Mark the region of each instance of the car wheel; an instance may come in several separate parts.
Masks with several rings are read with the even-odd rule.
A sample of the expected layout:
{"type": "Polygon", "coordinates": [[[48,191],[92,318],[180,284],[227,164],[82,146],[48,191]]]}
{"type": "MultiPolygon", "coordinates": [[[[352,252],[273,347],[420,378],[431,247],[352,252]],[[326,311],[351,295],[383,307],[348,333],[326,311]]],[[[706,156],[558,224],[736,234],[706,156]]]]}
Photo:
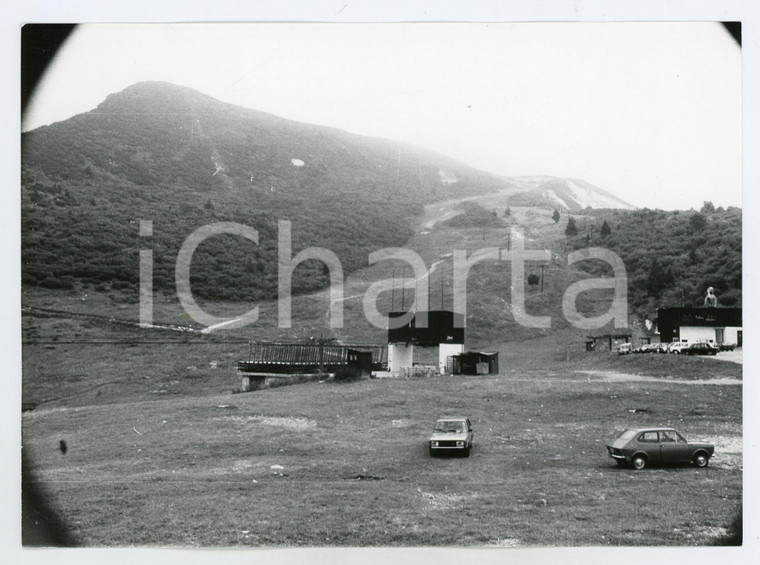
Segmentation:
{"type": "Polygon", "coordinates": [[[639,455],[635,455],[631,462],[634,469],[640,470],[645,468],[647,463],[646,457],[639,455]]]}
{"type": "Polygon", "coordinates": [[[678,351],[674,351],[671,353],[678,355],[676,354],[680,354],[680,352],[678,351]]]}
{"type": "Polygon", "coordinates": [[[431,457],[435,457],[436,455],[435,450],[431,448],[429,448],[429,453],[431,457]]]}
{"type": "Polygon", "coordinates": [[[471,447],[465,447],[463,453],[464,457],[469,457],[470,455],[470,451],[471,447]]]}
{"type": "Polygon", "coordinates": [[[701,468],[707,467],[709,459],[705,453],[699,453],[694,456],[693,463],[696,467],[701,468]]]}

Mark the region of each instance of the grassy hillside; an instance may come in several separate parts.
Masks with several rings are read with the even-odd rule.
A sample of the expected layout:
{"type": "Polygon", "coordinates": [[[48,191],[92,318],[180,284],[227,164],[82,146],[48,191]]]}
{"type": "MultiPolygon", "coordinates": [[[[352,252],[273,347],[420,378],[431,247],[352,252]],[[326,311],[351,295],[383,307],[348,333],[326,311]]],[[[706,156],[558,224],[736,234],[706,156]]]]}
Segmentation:
{"type": "MultiPolygon", "coordinates": [[[[261,314],[254,325],[236,329],[233,325],[220,330],[220,335],[243,340],[299,340],[320,335],[332,335],[350,343],[385,343],[387,331],[373,326],[365,318],[363,299],[368,288],[377,281],[396,277],[395,292],[383,292],[376,303],[380,313],[412,307],[416,291],[429,287],[431,309],[453,309],[453,251],[464,250],[469,255],[483,248],[508,249],[512,243],[511,227],[523,229],[526,249],[549,249],[552,259],[542,269],[538,262],[527,262],[524,277],[544,275],[543,284],[525,285],[525,303],[527,312],[534,316],[550,316],[552,326],[546,329],[525,327],[516,321],[513,309],[514,298],[511,287],[512,266],[510,261],[490,260],[478,263],[471,268],[467,283],[467,314],[466,347],[471,348],[499,348],[504,344],[555,336],[558,350],[582,350],[588,331],[575,329],[565,319],[562,309],[562,297],[571,283],[589,277],[589,273],[577,268],[569,268],[566,260],[567,246],[561,225],[554,223],[548,210],[514,207],[509,217],[495,217],[489,212],[476,206],[466,206],[467,213],[455,218],[462,228],[443,222],[413,235],[404,245],[418,254],[429,268],[434,265],[431,275],[414,282],[416,276],[409,265],[401,261],[384,261],[359,270],[347,277],[343,290],[344,328],[330,328],[328,314],[331,298],[328,290],[297,296],[292,302],[292,328],[278,328],[278,306],[276,301],[204,300],[201,304],[210,314],[234,319],[257,305],[261,314]],[[407,279],[402,293],[401,278],[407,279]],[[477,220],[474,226],[468,223],[473,217],[477,220]]],[[[138,321],[138,299],[123,291],[93,292],[78,285],[73,291],[32,288],[24,291],[24,305],[64,311],[110,315],[121,320],[138,321]]],[[[154,318],[157,323],[180,325],[196,325],[181,308],[174,294],[156,292],[154,318]]],[[[598,315],[608,310],[612,296],[608,290],[582,293],[577,302],[577,310],[587,316],[598,315]]]]}
{"type": "MultiPolygon", "coordinates": [[[[431,309],[453,308],[453,251],[459,249],[470,255],[481,248],[507,248],[512,244],[511,227],[518,227],[525,233],[525,249],[548,249],[552,260],[542,263],[528,262],[525,266],[525,300],[528,314],[551,317],[550,329],[527,328],[515,321],[511,279],[512,267],[510,261],[484,261],[471,268],[467,286],[467,348],[511,350],[511,344],[525,340],[546,342],[557,359],[582,350],[588,334],[599,335],[612,331],[612,324],[592,331],[576,329],[566,321],[562,308],[563,297],[571,283],[591,277],[611,275],[604,263],[585,262],[569,267],[566,253],[581,246],[601,246],[613,250],[624,259],[629,279],[628,327],[634,335],[645,335],[644,319],[653,319],[658,307],[681,304],[676,282],[657,291],[650,290],[665,272],[679,272],[679,281],[693,281],[693,295],[689,304],[700,305],[706,283],[716,287],[721,305],[741,305],[740,299],[732,303],[732,291],[723,289],[721,279],[740,281],[740,210],[717,211],[707,215],[708,223],[698,237],[713,238],[728,251],[715,253],[715,246],[706,246],[692,254],[699,260],[682,271],[674,271],[689,258],[688,246],[693,241],[692,234],[684,230],[694,212],[602,211],[573,216],[581,232],[572,238],[565,235],[567,215],[555,224],[548,209],[515,206],[508,217],[497,217],[476,205],[451,204],[468,212],[415,233],[406,243],[406,247],[418,253],[433,272],[416,283],[410,266],[401,261],[383,261],[347,276],[343,290],[344,328],[334,329],[329,326],[330,291],[324,290],[295,297],[292,306],[292,328],[278,328],[278,303],[270,300],[200,300],[208,313],[232,319],[258,305],[261,315],[255,324],[242,328],[226,327],[219,335],[242,340],[298,340],[320,335],[332,335],[346,342],[385,343],[386,331],[372,326],[364,316],[363,297],[370,284],[396,276],[395,292],[381,293],[376,307],[382,314],[402,307],[401,277],[407,279],[403,307],[410,308],[417,290],[429,286],[431,309]],[[650,229],[668,230],[666,238],[651,238],[650,229]],[[610,227],[610,234],[603,238],[599,232],[605,220],[610,227]],[[532,274],[535,285],[527,284],[532,274]],[[652,217],[652,223],[641,219],[652,217]]],[[[97,292],[77,284],[75,289],[53,291],[33,286],[24,291],[24,306],[112,316],[135,323],[138,319],[138,299],[124,290],[97,292]]],[[[173,292],[156,292],[154,317],[157,323],[197,326],[182,309],[173,292]]],[[[577,311],[588,317],[606,312],[611,305],[612,291],[599,290],[581,293],[576,303],[577,311]]],[[[435,206],[442,217],[448,218],[448,211],[435,206]]]]}
{"type": "MultiPolygon", "coordinates": [[[[508,186],[504,181],[464,166],[452,160],[405,145],[294,122],[220,102],[192,90],[163,83],[140,83],[109,97],[93,111],[22,135],[22,270],[24,285],[71,289],[79,282],[94,290],[119,289],[137,295],[138,249],[153,249],[156,289],[173,289],[174,264],[181,242],[194,230],[209,223],[227,221],[245,224],[259,230],[259,246],[231,236],[216,236],[199,246],[193,266],[193,291],[211,299],[256,299],[273,296],[276,286],[276,221],[293,221],[293,253],[308,246],[326,247],[336,253],[348,273],[365,266],[367,253],[385,247],[402,245],[412,233],[412,219],[421,212],[424,203],[457,196],[492,192],[508,186]],[[140,219],[153,220],[153,237],[140,239],[138,229],[140,219]]],[[[320,264],[305,264],[295,272],[294,291],[308,292],[324,286],[328,280],[320,264]]]]}

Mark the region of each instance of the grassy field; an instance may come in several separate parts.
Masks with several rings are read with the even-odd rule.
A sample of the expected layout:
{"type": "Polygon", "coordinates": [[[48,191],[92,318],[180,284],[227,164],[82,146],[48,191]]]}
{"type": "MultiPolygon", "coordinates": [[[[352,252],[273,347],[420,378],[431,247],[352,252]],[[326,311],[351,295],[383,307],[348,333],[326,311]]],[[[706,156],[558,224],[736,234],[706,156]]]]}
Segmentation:
{"type": "MultiPolygon", "coordinates": [[[[30,478],[40,486],[78,544],[90,546],[133,545],[182,546],[474,546],[697,545],[720,541],[740,511],[742,486],[742,412],[740,380],[718,385],[698,376],[687,381],[688,365],[669,378],[641,382],[611,371],[582,372],[550,358],[537,370],[502,357],[502,374],[485,377],[441,377],[422,379],[373,379],[349,383],[315,382],[244,394],[231,394],[237,383],[228,344],[189,347],[177,344],[160,348],[105,346],[59,346],[54,350],[25,350],[25,397],[49,400],[22,416],[24,455],[31,464],[30,478]],[[654,468],[639,472],[617,468],[605,453],[604,442],[627,426],[671,424],[689,437],[716,443],[716,454],[708,468],[654,468]],[[474,421],[476,446],[470,458],[429,458],[424,442],[437,416],[463,413],[474,421]],[[64,374],[79,365],[80,381],[66,384],[69,393],[54,399],[55,386],[38,376],[52,369],[53,360],[64,374]],[[209,369],[209,360],[228,360],[209,369]],[[102,356],[100,366],[90,356],[102,356]]],[[[714,361],[716,368],[736,375],[736,364],[714,361]]]]}

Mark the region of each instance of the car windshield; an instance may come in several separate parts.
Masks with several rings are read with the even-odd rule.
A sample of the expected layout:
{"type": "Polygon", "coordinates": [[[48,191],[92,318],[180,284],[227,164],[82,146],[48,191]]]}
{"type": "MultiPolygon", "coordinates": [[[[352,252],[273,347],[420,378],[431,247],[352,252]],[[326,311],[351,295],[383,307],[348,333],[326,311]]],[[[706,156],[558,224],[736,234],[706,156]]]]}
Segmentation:
{"type": "Polygon", "coordinates": [[[631,439],[636,435],[637,431],[632,429],[628,429],[618,436],[618,439],[622,439],[627,440],[631,439]]]}
{"type": "Polygon", "coordinates": [[[434,431],[438,432],[447,433],[457,433],[464,432],[465,428],[464,422],[460,421],[455,421],[443,420],[437,422],[434,431]]]}

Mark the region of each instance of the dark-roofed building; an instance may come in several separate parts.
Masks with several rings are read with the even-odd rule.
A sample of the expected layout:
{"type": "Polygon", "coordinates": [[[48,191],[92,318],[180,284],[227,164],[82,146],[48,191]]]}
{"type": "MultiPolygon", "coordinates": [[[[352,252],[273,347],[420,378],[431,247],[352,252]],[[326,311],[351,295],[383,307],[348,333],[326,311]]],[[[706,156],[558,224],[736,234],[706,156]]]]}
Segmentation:
{"type": "Polygon", "coordinates": [[[680,341],[691,343],[705,341],[717,344],[735,344],[740,347],[743,341],[742,318],[742,308],[712,307],[671,307],[658,309],[657,325],[661,341],[665,343],[680,341]]]}

